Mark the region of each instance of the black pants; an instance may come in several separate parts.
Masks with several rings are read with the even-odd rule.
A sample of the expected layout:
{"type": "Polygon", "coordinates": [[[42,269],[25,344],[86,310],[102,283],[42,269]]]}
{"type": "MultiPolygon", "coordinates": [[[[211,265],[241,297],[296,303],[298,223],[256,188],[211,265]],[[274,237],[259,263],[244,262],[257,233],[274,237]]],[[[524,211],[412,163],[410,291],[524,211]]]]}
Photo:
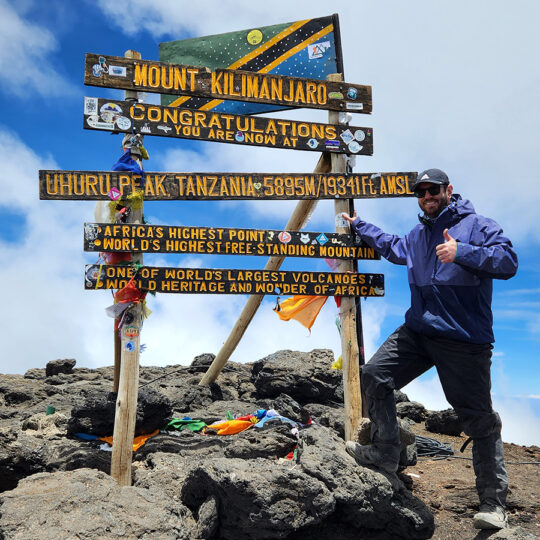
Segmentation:
{"type": "MultiPolygon", "coordinates": [[[[393,389],[400,389],[433,366],[436,367],[446,398],[458,415],[463,431],[472,438],[475,446],[473,450],[473,462],[477,478],[477,487],[481,502],[487,502],[504,506],[507,488],[507,479],[500,435],[502,425],[499,415],[492,410],[490,369],[492,344],[473,344],[440,337],[428,337],[412,331],[405,326],[400,326],[382,345],[368,363],[363,366],[361,379],[364,394],[372,411],[383,407],[383,403],[393,397],[393,389]]],[[[380,421],[371,411],[372,420],[380,421]]]]}

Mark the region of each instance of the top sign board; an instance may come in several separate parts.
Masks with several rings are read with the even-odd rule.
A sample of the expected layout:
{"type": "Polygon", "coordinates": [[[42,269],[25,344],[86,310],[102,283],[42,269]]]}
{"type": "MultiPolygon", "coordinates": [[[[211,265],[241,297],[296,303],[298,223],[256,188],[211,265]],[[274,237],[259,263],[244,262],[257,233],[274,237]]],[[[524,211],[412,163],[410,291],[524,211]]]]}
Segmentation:
{"type": "MultiPolygon", "coordinates": [[[[368,113],[372,111],[371,87],[341,82],[337,82],[224,69],[211,70],[205,67],[192,66],[87,53],[85,67],[85,85],[136,91],[143,91],[206,98],[214,100],[235,100],[276,105],[289,108],[309,108],[368,113]]],[[[206,105],[212,101],[205,100],[199,110],[209,110],[214,108],[206,105]]]]}
{"type": "MultiPolygon", "coordinates": [[[[193,38],[159,43],[159,61],[164,62],[197,66],[205,66],[212,70],[223,69],[247,71],[262,74],[281,75],[287,77],[300,77],[324,81],[329,74],[339,73],[344,75],[342,50],[338,14],[264,26],[193,38]]],[[[179,106],[193,109],[240,114],[255,114],[290,108],[291,104],[280,105],[189,96],[175,96],[168,94],[161,94],[161,104],[165,106],[179,106]]]]}

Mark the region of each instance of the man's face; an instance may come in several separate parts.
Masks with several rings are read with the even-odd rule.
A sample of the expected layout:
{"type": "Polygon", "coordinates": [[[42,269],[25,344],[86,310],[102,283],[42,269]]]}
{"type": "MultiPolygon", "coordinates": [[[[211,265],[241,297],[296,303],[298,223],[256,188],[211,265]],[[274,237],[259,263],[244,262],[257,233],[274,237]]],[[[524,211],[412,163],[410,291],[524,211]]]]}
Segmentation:
{"type": "Polygon", "coordinates": [[[423,192],[423,197],[418,198],[418,202],[419,206],[426,216],[433,219],[437,217],[448,204],[454,187],[451,184],[446,186],[423,182],[418,185],[415,190],[416,191],[420,190],[421,195],[423,192]],[[429,189],[436,190],[438,187],[438,192],[434,195],[428,191],[429,189]]]}

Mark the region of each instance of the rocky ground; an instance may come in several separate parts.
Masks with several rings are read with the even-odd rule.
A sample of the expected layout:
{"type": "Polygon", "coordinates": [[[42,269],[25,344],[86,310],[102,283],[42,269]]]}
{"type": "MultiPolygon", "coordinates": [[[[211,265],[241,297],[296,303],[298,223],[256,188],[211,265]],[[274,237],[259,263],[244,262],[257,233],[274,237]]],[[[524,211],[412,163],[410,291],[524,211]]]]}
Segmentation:
{"type": "MultiPolygon", "coordinates": [[[[465,439],[460,434],[452,411],[441,414],[431,413],[399,392],[396,397],[398,412],[402,419],[402,461],[410,465],[396,477],[359,466],[344,450],[341,372],[329,368],[333,358],[331,351],[317,350],[307,353],[281,351],[250,364],[229,363],[216,384],[204,388],[197,384],[213,357],[201,354],[190,366],[141,367],[136,434],[149,433],[164,426],[171,417],[203,419],[207,424],[225,419],[228,411],[236,417],[269,408],[298,423],[311,426],[295,429],[278,419],[231,436],[185,431],[160,432],[134,454],[132,487],[121,489],[109,475],[111,454],[101,440],[82,440],[74,435],[81,432],[100,436],[112,434],[115,404],[110,367],[93,370],[76,368],[73,360],[52,361],[43,369],[32,369],[24,375],[0,375],[0,539],[122,538],[163,539],[338,539],[367,538],[377,540],[394,539],[540,538],[539,466],[512,462],[540,462],[540,448],[505,445],[510,480],[509,507],[510,529],[491,533],[474,531],[470,520],[477,508],[471,460],[454,458],[439,460],[417,458],[413,432],[451,444],[458,457],[471,458],[470,445],[462,455],[458,450],[465,439]],[[453,435],[437,434],[426,430],[426,426],[453,435]],[[293,459],[283,459],[296,449],[293,459]]],[[[366,437],[366,425],[359,434],[359,441],[366,437]]]]}

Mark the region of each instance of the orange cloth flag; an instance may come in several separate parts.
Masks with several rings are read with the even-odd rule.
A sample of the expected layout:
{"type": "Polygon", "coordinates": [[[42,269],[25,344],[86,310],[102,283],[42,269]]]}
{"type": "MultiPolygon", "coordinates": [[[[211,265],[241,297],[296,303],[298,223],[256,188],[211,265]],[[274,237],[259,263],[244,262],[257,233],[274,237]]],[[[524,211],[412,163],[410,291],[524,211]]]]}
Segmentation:
{"type": "Polygon", "coordinates": [[[326,301],[328,297],[324,296],[306,296],[296,295],[282,302],[279,306],[279,310],[275,309],[276,313],[282,320],[287,321],[291,319],[295,319],[310,330],[315,320],[326,301]]]}
{"type": "MultiPolygon", "coordinates": [[[[149,434],[146,434],[135,437],[133,443],[133,452],[134,452],[144,445],[147,440],[152,437],[159,433],[159,429],[156,429],[155,431],[149,434]]],[[[99,437],[98,439],[108,443],[112,446],[113,444],[113,439],[112,435],[107,437],[99,437]]]]}
{"type": "Polygon", "coordinates": [[[255,424],[250,420],[241,420],[235,419],[221,422],[207,426],[207,429],[213,429],[217,430],[217,435],[229,435],[236,434],[245,430],[253,426],[255,424]]]}

